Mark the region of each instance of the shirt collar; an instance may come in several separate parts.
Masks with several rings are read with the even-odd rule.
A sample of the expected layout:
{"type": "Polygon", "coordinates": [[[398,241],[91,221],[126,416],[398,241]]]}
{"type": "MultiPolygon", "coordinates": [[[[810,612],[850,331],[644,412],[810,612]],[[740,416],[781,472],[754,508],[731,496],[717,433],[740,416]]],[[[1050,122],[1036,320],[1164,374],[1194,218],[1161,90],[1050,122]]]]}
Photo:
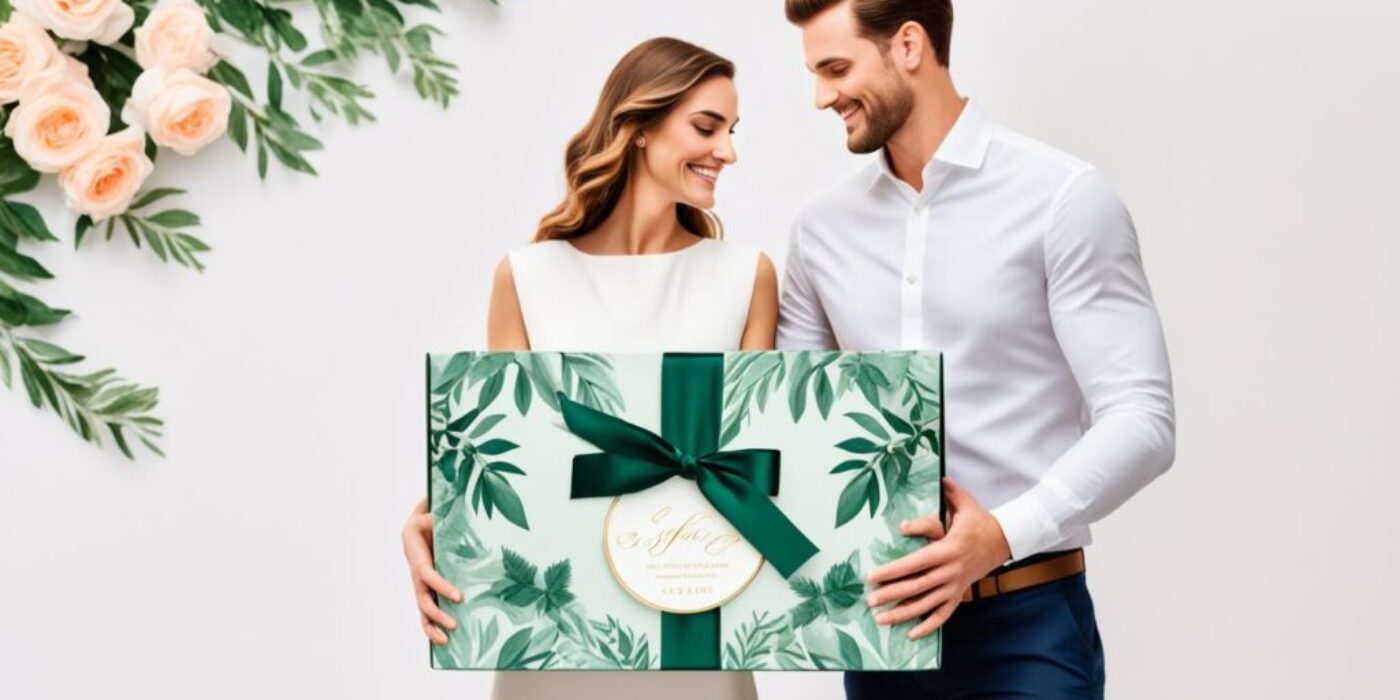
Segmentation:
{"type": "MultiPolygon", "coordinates": [[[[924,169],[925,181],[930,171],[938,162],[961,168],[976,170],[981,168],[992,137],[992,124],[972,101],[968,100],[956,121],[924,169]]],[[[870,183],[871,188],[886,178],[893,181],[898,180],[889,163],[883,147],[876,156],[877,167],[870,183]]]]}

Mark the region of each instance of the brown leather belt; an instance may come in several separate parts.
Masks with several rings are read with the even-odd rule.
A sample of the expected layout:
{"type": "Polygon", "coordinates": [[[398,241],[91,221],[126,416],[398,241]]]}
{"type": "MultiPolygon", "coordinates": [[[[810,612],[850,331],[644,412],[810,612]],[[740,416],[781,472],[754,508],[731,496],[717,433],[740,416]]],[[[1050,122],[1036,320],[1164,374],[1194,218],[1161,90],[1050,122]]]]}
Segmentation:
{"type": "Polygon", "coordinates": [[[978,600],[1062,579],[1084,572],[1086,568],[1083,549],[1075,549],[1025,566],[1015,567],[1000,573],[994,573],[976,581],[963,595],[962,602],[978,600]]]}

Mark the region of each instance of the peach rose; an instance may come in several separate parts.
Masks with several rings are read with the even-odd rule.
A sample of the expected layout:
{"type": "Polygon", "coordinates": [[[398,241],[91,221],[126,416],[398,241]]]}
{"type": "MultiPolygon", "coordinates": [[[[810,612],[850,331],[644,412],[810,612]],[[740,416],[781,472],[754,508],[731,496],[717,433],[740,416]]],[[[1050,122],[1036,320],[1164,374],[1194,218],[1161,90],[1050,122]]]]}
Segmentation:
{"type": "Polygon", "coordinates": [[[145,155],[145,135],[139,128],[129,127],[122,131],[105,137],[95,149],[60,172],[58,182],[64,194],[67,206],[75,212],[88,215],[96,222],[126,212],[134,197],[154,168],[152,161],[145,155]]]}
{"type": "Polygon", "coordinates": [[[170,69],[184,67],[201,74],[209,70],[219,59],[210,48],[213,33],[202,8],[192,0],[159,0],[149,16],[135,32],[135,50],[138,63],[146,69],[160,66],[170,69]]]}
{"type": "Polygon", "coordinates": [[[0,28],[0,106],[18,101],[20,88],[32,76],[46,69],[59,64],[63,56],[43,27],[25,15],[15,12],[0,28]]]}
{"type": "Polygon", "coordinates": [[[29,16],[60,37],[77,40],[89,40],[106,45],[111,45],[130,29],[134,20],[134,10],[120,0],[12,0],[13,7],[29,16]]]}
{"type": "Polygon", "coordinates": [[[58,171],[81,158],[97,146],[109,129],[111,111],[88,79],[85,66],[66,56],[64,61],[33,76],[21,88],[19,102],[5,126],[5,135],[13,141],[16,152],[36,171],[49,173],[58,171]]]}
{"type": "Polygon", "coordinates": [[[232,98],[225,87],[185,68],[170,70],[156,66],[142,73],[134,84],[131,97],[125,105],[121,116],[123,121],[142,127],[155,143],[188,157],[226,133],[232,98]]]}

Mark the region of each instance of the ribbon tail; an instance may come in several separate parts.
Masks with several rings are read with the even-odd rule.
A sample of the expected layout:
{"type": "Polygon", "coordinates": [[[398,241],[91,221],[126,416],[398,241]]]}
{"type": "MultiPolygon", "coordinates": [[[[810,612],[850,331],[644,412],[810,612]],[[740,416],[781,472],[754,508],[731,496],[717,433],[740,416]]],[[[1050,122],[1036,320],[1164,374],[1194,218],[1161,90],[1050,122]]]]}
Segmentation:
{"type": "Polygon", "coordinates": [[[702,493],[751,545],[767,559],[784,578],[788,578],[819,550],[786,516],[768,497],[746,480],[728,473],[702,470],[697,481],[702,493]]]}

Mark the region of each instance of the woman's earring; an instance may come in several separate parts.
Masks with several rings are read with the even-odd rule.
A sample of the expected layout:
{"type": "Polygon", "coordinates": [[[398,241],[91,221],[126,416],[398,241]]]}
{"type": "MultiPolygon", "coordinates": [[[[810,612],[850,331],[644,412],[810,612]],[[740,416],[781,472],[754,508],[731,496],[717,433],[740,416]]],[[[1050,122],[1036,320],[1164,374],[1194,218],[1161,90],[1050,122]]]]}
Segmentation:
{"type": "Polygon", "coordinates": [[[636,139],[635,144],[640,148],[645,148],[646,140],[644,136],[636,139]]]}

